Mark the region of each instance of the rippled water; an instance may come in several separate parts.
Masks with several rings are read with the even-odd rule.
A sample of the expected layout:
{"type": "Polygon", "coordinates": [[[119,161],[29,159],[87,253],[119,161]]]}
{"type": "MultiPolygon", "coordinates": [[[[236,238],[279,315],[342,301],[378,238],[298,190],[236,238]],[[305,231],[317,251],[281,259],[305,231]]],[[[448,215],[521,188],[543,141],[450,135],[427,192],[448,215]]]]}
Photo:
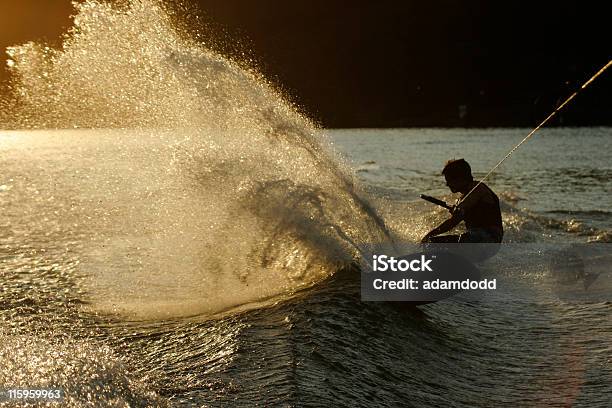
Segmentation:
{"type": "MultiPolygon", "coordinates": [[[[612,213],[610,202],[612,191],[612,167],[609,153],[612,149],[612,130],[608,128],[562,128],[542,130],[521,148],[490,177],[489,182],[494,189],[504,195],[505,200],[535,215],[547,216],[569,222],[584,235],[596,234],[595,230],[609,231],[612,226],[612,213]]],[[[334,130],[334,140],[338,149],[348,154],[359,177],[381,195],[400,200],[414,200],[423,192],[453,199],[439,174],[447,159],[464,157],[471,165],[476,178],[482,177],[528,133],[530,129],[390,129],[386,130],[334,130]]]]}
{"type": "MultiPolygon", "coordinates": [[[[159,161],[147,166],[152,157],[168,157],[175,143],[172,135],[119,131],[39,131],[1,133],[2,209],[2,335],[0,383],[26,386],[54,384],[66,390],[66,405],[78,406],[92,398],[96,404],[250,406],[254,404],[374,406],[608,406],[612,394],[610,297],[611,277],[603,274],[595,284],[597,296],[565,299],[551,284],[548,258],[524,257],[521,265],[513,265],[519,252],[503,254],[483,268],[484,273],[497,274],[502,289],[477,303],[456,298],[417,309],[382,303],[360,302],[358,273],[350,269],[328,269],[312,287],[296,292],[296,287],[280,291],[273,275],[258,275],[269,292],[248,289],[249,280],[219,278],[207,262],[198,266],[184,251],[175,254],[176,236],[162,233],[168,224],[159,218],[160,199],[181,191],[175,173],[159,178],[159,161]],[[223,311],[229,306],[247,306],[247,310],[223,311]]],[[[395,234],[412,240],[444,215],[414,197],[417,192],[444,193],[436,164],[454,151],[470,153],[473,145],[494,139],[493,145],[511,144],[521,130],[481,131],[433,130],[356,131],[332,131],[329,137],[347,157],[395,234]],[[432,137],[436,147],[417,152],[432,137]],[[456,144],[457,134],[465,134],[462,146],[456,144]]],[[[509,241],[565,243],[604,239],[609,218],[605,201],[584,200],[587,209],[573,212],[580,199],[571,203],[546,200],[539,183],[513,182],[507,167],[498,186],[496,178],[490,183],[504,198],[504,219],[509,241]],[[532,193],[541,199],[530,208],[532,193]],[[587,216],[597,207],[599,218],[587,216]]],[[[579,140],[605,141],[607,129],[560,130],[546,134],[552,149],[556,142],[569,143],[567,132],[581,132],[579,140]]],[[[542,163],[537,161],[513,173],[521,181],[542,163]]],[[[465,155],[477,171],[493,159],[465,155]]],[[[593,173],[606,171],[595,152],[592,158],[593,173]]],[[[551,180],[546,189],[552,195],[564,189],[551,180]]],[[[609,188],[609,179],[599,180],[601,192],[609,188]]],[[[569,168],[578,167],[567,160],[559,159],[569,168]]],[[[171,215],[175,222],[182,222],[181,214],[171,215]]],[[[197,240],[184,248],[198,248],[197,240]]],[[[562,167],[549,159],[549,167],[562,167]]]]}
{"type": "Polygon", "coordinates": [[[609,265],[611,171],[609,161],[612,134],[609,128],[546,129],[526,145],[487,183],[500,194],[507,242],[514,243],[482,267],[483,274],[498,277],[500,290],[480,300],[459,297],[418,308],[397,304],[361,302],[359,275],[352,265],[364,244],[416,241],[446,214],[415,197],[420,193],[449,197],[438,173],[449,157],[465,157],[479,176],[526,134],[523,129],[453,130],[319,130],[255,70],[217,54],[174,25],[172,10],[157,0],[130,0],[119,5],[89,0],[76,6],[75,24],[59,50],[32,42],[11,48],[12,97],[1,102],[0,129],[0,148],[0,384],[4,387],[59,387],[65,391],[64,406],[428,406],[489,407],[493,406],[608,407],[612,398],[610,294],[612,283],[608,267],[588,289],[575,276],[560,286],[550,259],[571,243],[599,253],[589,269],[609,265]],[[538,245],[544,242],[555,247],[553,252],[538,245]]]}

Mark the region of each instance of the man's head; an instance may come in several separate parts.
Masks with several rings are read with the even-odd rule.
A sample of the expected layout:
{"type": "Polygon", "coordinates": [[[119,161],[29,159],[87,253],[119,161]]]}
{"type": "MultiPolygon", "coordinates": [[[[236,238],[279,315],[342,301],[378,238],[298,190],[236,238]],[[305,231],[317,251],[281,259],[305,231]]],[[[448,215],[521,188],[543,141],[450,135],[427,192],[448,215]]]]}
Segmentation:
{"type": "Polygon", "coordinates": [[[464,192],[469,189],[473,179],[470,165],[463,159],[458,159],[456,160],[449,160],[445,165],[442,172],[446,180],[446,184],[453,193],[460,192],[464,192]]]}

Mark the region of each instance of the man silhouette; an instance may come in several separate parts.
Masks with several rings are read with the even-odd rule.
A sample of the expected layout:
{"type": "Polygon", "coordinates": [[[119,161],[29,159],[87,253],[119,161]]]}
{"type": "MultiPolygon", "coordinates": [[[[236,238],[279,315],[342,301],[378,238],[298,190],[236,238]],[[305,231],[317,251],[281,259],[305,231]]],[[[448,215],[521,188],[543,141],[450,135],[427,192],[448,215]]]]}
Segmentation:
{"type": "Polygon", "coordinates": [[[470,165],[463,159],[448,161],[442,171],[448,186],[452,193],[460,192],[462,195],[458,205],[454,206],[451,212],[451,217],[425,235],[421,242],[444,243],[501,243],[503,236],[503,230],[499,200],[495,193],[483,183],[478,184],[472,177],[470,165]],[[465,224],[466,232],[459,235],[441,235],[454,229],[462,220],[465,224]]]}

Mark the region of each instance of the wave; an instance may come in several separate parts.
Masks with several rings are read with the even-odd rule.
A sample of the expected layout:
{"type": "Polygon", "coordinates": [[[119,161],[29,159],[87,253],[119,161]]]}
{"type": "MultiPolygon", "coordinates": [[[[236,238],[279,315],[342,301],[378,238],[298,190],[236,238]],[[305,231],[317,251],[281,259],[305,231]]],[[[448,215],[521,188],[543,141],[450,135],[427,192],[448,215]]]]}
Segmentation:
{"type": "MultiPolygon", "coordinates": [[[[72,150],[75,172],[97,153],[93,166],[102,172],[96,183],[71,184],[73,179],[65,179],[67,193],[76,189],[91,196],[82,202],[81,224],[93,227],[90,220],[105,214],[104,234],[99,232],[85,251],[79,273],[86,274],[87,301],[97,310],[124,313],[140,318],[218,313],[242,305],[253,305],[290,294],[321,281],[358,257],[361,245],[385,241],[417,241],[444,214],[438,210],[393,202],[403,191],[372,199],[357,183],[347,166],[330,148],[322,131],[256,72],[205,47],[175,25],[164,3],[152,0],[131,0],[121,7],[91,0],[76,4],[75,21],[59,50],[33,42],[9,48],[12,95],[2,122],[6,128],[120,128],[128,131],[88,131],[74,134],[84,154],[72,150]],[[101,141],[107,136],[114,140],[110,148],[101,141]],[[93,199],[104,190],[104,202],[93,199]],[[106,191],[119,178],[123,184],[106,191]],[[135,138],[143,143],[127,143],[135,138]],[[116,208],[132,208],[123,213],[116,208]]],[[[553,223],[506,206],[507,235],[511,240],[530,241],[540,228],[557,228],[599,239],[607,239],[603,233],[569,223],[553,223]]],[[[56,141],[68,152],[73,148],[64,135],[56,141]]],[[[363,170],[374,171],[377,163],[364,163],[363,170]]],[[[39,209],[54,219],[48,207],[39,209]]],[[[15,193],[9,185],[2,189],[15,193]]]]}
{"type": "Polygon", "coordinates": [[[579,237],[584,237],[590,242],[610,242],[610,231],[591,226],[588,222],[574,218],[582,216],[588,218],[595,216],[608,215],[608,211],[602,210],[578,211],[556,210],[543,212],[545,215],[522,209],[514,206],[516,202],[502,202],[504,223],[506,231],[514,234],[511,239],[516,242],[530,241],[536,234],[538,239],[545,239],[551,232],[558,231],[567,234],[579,237]],[[561,219],[549,215],[566,215],[571,218],[561,219]]]}
{"type": "Polygon", "coordinates": [[[597,216],[601,215],[606,216],[612,214],[612,212],[605,210],[565,210],[560,209],[556,210],[549,210],[545,212],[548,213],[553,214],[576,215],[583,215],[588,216],[593,215],[597,216]]]}
{"type": "MultiPolygon", "coordinates": [[[[129,215],[110,220],[106,237],[90,250],[82,267],[89,276],[88,291],[95,309],[146,316],[210,313],[295,291],[325,277],[357,256],[359,243],[391,239],[384,221],[370,204],[345,165],[329,147],[322,132],[257,72],[208,49],[172,23],[171,12],[160,0],[133,0],[120,7],[100,1],[91,0],[76,4],[74,23],[59,50],[35,42],[9,48],[12,91],[9,114],[2,118],[3,126],[21,129],[56,128],[117,128],[133,130],[105,133],[117,138],[118,156],[114,147],[101,154],[96,167],[114,167],[115,174],[105,174],[96,186],[72,186],[94,195],[117,177],[125,179],[124,185],[107,194],[108,205],[89,199],[83,211],[84,220],[98,212],[110,213],[127,202],[146,201],[129,215]],[[130,145],[121,139],[141,138],[142,144],[130,145]],[[150,235],[150,225],[156,225],[156,234],[150,235]],[[137,177],[134,167],[146,172],[137,177]]],[[[90,137],[82,149],[107,149],[90,133],[79,133],[76,137],[90,137]]]]}

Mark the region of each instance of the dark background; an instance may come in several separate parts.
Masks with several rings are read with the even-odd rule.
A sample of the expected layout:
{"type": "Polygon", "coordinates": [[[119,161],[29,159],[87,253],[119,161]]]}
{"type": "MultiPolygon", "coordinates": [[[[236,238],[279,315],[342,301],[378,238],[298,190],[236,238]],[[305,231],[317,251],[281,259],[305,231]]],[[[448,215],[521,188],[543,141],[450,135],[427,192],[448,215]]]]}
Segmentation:
{"type": "MultiPolygon", "coordinates": [[[[548,115],[554,107],[612,58],[611,33],[606,2],[552,1],[515,2],[465,0],[461,1],[417,1],[187,0],[191,7],[183,8],[184,17],[204,38],[217,37],[215,47],[236,58],[249,58],[265,76],[280,87],[308,114],[328,127],[493,126],[532,126],[548,115]]],[[[70,23],[72,8],[68,0],[8,0],[0,4],[0,47],[43,39],[55,45],[70,23]]],[[[554,124],[570,126],[612,125],[612,72],[611,68],[570,105],[554,124]]],[[[0,80],[7,79],[4,65],[0,72],[0,80]]]]}

